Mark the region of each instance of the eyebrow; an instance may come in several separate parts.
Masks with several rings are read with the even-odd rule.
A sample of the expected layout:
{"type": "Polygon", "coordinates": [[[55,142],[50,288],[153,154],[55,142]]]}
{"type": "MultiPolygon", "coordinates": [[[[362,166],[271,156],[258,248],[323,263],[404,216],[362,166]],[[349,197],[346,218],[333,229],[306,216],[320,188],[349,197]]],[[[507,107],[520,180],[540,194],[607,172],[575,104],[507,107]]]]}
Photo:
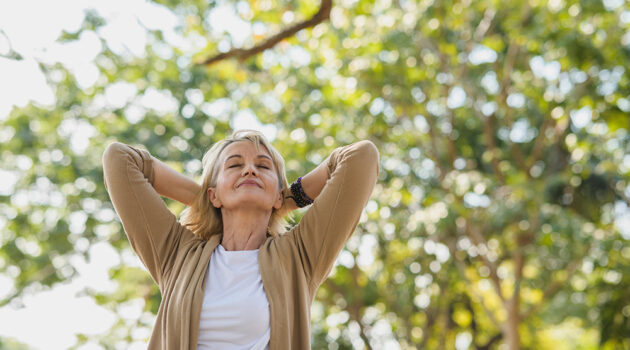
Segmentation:
{"type": "MultiPolygon", "coordinates": [[[[242,158],[242,155],[238,154],[235,154],[230,156],[224,161],[226,162],[230,159],[236,157],[242,158]]],[[[256,157],[259,158],[266,158],[271,161],[273,162],[271,158],[269,156],[262,154],[260,154],[256,157]]]]}

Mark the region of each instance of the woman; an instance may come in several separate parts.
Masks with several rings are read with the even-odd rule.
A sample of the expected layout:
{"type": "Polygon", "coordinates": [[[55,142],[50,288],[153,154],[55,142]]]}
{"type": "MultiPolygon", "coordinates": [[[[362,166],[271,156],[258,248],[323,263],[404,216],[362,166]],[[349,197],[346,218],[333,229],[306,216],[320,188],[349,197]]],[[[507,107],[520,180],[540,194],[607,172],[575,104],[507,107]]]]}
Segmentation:
{"type": "Polygon", "coordinates": [[[175,171],[143,149],[116,142],[109,145],[102,156],[105,185],[131,245],[159,287],[162,297],[154,329],[149,344],[149,349],[310,349],[310,308],[317,289],[327,277],[338,255],[355,229],[376,182],[378,171],[378,151],[371,141],[362,141],[337,148],[316,168],[289,186],[285,175],[283,159],[259,131],[241,130],[214,145],[203,157],[202,185],[175,171]],[[184,212],[180,223],[161,199],[160,195],[177,200],[189,206],[184,212]],[[311,204],[297,225],[286,232],[284,216],[293,210],[311,204]]]}

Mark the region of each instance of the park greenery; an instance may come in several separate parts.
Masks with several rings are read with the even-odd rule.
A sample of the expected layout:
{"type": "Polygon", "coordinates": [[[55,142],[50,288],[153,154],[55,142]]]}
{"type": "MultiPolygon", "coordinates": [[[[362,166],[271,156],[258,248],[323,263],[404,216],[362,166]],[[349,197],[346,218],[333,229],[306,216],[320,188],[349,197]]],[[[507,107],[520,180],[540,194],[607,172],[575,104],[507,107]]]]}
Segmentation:
{"type": "MultiPolygon", "coordinates": [[[[199,180],[202,154],[237,127],[258,127],[273,137],[273,144],[285,157],[289,182],[315,168],[335,147],[368,138],[379,148],[381,175],[357,228],[316,297],[312,310],[313,349],[630,349],[630,228],[618,224],[630,205],[630,82],[626,70],[630,61],[630,6],[624,1],[525,0],[347,0],[333,1],[329,18],[285,38],[261,52],[240,59],[228,57],[208,64],[207,59],[236,47],[253,47],[292,24],[308,19],[327,1],[225,1],[256,31],[240,42],[227,33],[214,30],[211,13],[220,2],[192,0],[159,0],[151,3],[181,20],[174,32],[192,45],[176,44],[171,32],[144,23],[145,44],[139,53],[108,41],[104,29],[108,24],[97,12],[87,11],[80,29],[57,38],[64,45],[95,35],[102,46],[93,60],[99,76],[89,87],[62,63],[39,63],[56,98],[53,107],[32,104],[13,109],[0,126],[2,169],[20,174],[10,194],[0,195],[0,272],[13,278],[13,290],[0,301],[4,305],[19,305],[22,296],[74,278],[73,255],[89,256],[89,246],[105,241],[127,258],[109,271],[116,290],[85,289],[99,304],[116,312],[127,303],[141,303],[144,312],[137,319],[120,318],[105,335],[79,335],[76,347],[90,341],[109,349],[148,338],[154,320],[160,301],[159,289],[141,267],[127,263],[131,248],[104,188],[101,160],[103,150],[112,140],[142,146],[177,170],[199,180]]],[[[183,204],[163,198],[176,215],[184,209],[183,204]]],[[[19,52],[10,52],[8,59],[21,60],[19,52]]],[[[305,212],[294,212],[293,225],[305,212]]]]}

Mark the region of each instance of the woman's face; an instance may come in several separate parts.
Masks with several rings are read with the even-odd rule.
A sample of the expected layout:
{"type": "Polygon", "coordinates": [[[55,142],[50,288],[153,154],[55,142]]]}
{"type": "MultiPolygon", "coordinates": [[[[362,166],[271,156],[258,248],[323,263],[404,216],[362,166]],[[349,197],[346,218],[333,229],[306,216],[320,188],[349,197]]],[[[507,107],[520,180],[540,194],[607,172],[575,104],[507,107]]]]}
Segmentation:
{"type": "Polygon", "coordinates": [[[263,145],[260,145],[258,152],[252,142],[246,140],[230,143],[223,151],[219,159],[216,187],[208,188],[208,194],[210,199],[215,207],[224,209],[247,208],[258,210],[269,211],[273,208],[279,209],[282,205],[282,193],[279,187],[277,172],[275,166],[269,153],[263,145]]]}

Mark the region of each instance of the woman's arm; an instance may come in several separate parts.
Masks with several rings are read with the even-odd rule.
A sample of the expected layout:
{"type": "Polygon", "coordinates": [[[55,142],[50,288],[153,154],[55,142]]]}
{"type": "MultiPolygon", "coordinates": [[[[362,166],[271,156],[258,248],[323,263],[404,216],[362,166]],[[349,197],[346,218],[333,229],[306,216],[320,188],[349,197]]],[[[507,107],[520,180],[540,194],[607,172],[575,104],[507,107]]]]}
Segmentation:
{"type": "MultiPolygon", "coordinates": [[[[104,184],[115,210],[119,217],[131,245],[157,284],[163,289],[164,277],[169,265],[176,256],[176,247],[187,240],[196,239],[192,232],[182,229],[174,214],[168,209],[156,190],[156,169],[154,159],[147,150],[118,142],[114,142],[106,147],[102,157],[104,184]]],[[[161,174],[159,182],[165,183],[168,177],[161,174]]]]}
{"type": "Polygon", "coordinates": [[[377,180],[379,169],[379,151],[372,142],[365,140],[348,145],[339,147],[332,151],[328,159],[305,177],[303,186],[307,195],[316,197],[311,205],[298,224],[289,231],[286,235],[293,238],[293,242],[299,251],[299,257],[311,287],[315,290],[325,280],[339,254],[359,223],[360,216],[370,197],[377,180]],[[309,179],[305,178],[310,175],[309,179]]]}
{"type": "Polygon", "coordinates": [[[163,162],[153,156],[153,167],[155,175],[154,188],[158,194],[178,201],[188,206],[191,206],[197,194],[200,190],[200,185],[190,178],[178,172],[163,162]]]}
{"type": "MultiPolygon", "coordinates": [[[[308,197],[314,200],[321,192],[325,185],[328,178],[328,163],[330,156],[321,163],[318,166],[302,177],[301,181],[302,187],[308,197]]],[[[285,199],[286,212],[289,212],[298,209],[296,202],[291,198],[292,194],[289,188],[285,193],[285,199]]]]}

